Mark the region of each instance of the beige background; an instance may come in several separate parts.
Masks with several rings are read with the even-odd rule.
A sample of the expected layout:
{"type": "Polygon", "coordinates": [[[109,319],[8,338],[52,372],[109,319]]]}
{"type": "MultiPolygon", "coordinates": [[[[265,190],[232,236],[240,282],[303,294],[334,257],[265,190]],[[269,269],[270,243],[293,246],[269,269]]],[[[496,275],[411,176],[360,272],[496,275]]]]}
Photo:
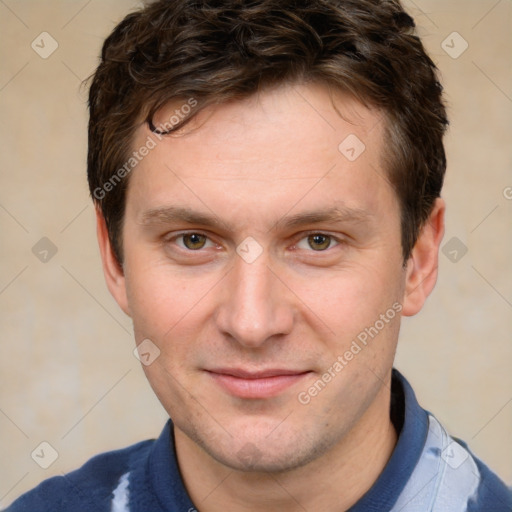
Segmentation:
{"type": "MultiPolygon", "coordinates": [[[[0,267],[0,306],[2,341],[0,347],[0,505],[5,505],[46,477],[71,470],[96,453],[158,435],[166,418],[134,357],[130,321],[120,311],[104,286],[95,238],[93,213],[86,186],[86,93],[79,85],[94,69],[101,43],[117,21],[138,3],[125,0],[60,1],[0,0],[0,106],[1,110],[0,267]],[[49,442],[60,456],[46,471],[33,462],[31,453],[43,441],[49,442]],[[45,60],[30,47],[44,30],[58,42],[58,49],[45,60]],[[44,264],[31,251],[42,237],[48,237],[59,251],[44,264]]],[[[457,263],[441,255],[439,284],[421,315],[404,322],[396,365],[410,379],[423,406],[434,412],[452,434],[466,440],[474,451],[511,485],[512,481],[512,200],[511,145],[512,122],[511,41],[512,3],[508,0],[417,0],[406,3],[419,24],[422,37],[443,74],[452,124],[447,139],[449,166],[444,195],[448,205],[446,242],[456,236],[469,250],[457,263]],[[442,49],[442,42],[456,30],[470,46],[455,60],[442,49]]],[[[457,35],[449,37],[444,47],[455,56],[465,44],[457,35]]]]}

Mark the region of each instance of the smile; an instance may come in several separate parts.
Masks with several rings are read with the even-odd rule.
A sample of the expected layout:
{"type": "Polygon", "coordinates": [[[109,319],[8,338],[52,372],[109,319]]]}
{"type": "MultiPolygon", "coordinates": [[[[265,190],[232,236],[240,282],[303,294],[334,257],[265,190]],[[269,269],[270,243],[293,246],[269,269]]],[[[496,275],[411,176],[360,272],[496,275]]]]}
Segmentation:
{"type": "Polygon", "coordinates": [[[274,369],[258,372],[250,372],[239,369],[216,369],[207,372],[215,382],[218,385],[230,394],[239,398],[252,399],[260,399],[273,397],[302,380],[307,375],[312,372],[305,371],[274,369]]]}

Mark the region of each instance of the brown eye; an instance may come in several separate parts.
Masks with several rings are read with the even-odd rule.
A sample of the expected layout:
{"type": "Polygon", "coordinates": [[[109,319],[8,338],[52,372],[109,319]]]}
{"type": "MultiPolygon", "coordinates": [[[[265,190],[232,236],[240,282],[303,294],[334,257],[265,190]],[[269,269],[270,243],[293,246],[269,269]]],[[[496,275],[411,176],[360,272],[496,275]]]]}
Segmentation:
{"type": "Polygon", "coordinates": [[[322,251],[330,247],[331,241],[331,237],[327,235],[321,234],[314,234],[307,237],[308,244],[310,248],[316,251],[322,251]]]}
{"type": "Polygon", "coordinates": [[[182,235],[183,243],[186,248],[192,250],[198,250],[203,248],[206,244],[207,240],[207,236],[197,233],[188,234],[182,235]]]}

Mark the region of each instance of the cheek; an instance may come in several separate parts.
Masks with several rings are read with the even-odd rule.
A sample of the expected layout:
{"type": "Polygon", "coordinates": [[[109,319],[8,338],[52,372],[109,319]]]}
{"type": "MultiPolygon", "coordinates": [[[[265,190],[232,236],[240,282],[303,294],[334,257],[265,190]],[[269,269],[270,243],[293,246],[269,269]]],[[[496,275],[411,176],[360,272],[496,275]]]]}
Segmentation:
{"type": "MultiPolygon", "coordinates": [[[[388,266],[365,264],[351,267],[335,273],[331,272],[323,276],[319,275],[311,279],[302,279],[294,284],[294,290],[298,297],[313,311],[337,334],[348,335],[355,335],[354,330],[363,329],[378,320],[381,314],[385,314],[394,304],[401,301],[404,277],[402,273],[388,266]]],[[[393,315],[394,309],[389,315],[393,315]]]]}
{"type": "Polygon", "coordinates": [[[137,341],[140,337],[154,339],[159,338],[167,323],[167,330],[174,324],[174,312],[169,310],[168,304],[170,301],[170,296],[171,292],[162,281],[154,278],[151,272],[138,272],[131,269],[126,272],[126,284],[128,300],[130,305],[137,341]]]}
{"type": "Polygon", "coordinates": [[[181,339],[185,343],[204,323],[211,311],[215,287],[219,279],[214,275],[205,275],[201,277],[193,277],[184,273],[173,271],[165,265],[140,263],[134,260],[127,265],[126,278],[127,295],[131,310],[135,333],[137,340],[148,338],[154,340],[163,350],[170,345],[172,339],[173,350],[179,350],[181,339]]]}

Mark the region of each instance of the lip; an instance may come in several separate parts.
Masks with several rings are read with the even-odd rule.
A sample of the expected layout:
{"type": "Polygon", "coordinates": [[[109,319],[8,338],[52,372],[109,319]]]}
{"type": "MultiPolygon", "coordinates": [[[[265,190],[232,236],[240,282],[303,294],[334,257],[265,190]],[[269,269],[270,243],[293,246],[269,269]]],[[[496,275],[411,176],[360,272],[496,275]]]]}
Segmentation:
{"type": "Polygon", "coordinates": [[[230,394],[241,398],[254,399],[269,398],[277,395],[298,382],[311,372],[309,371],[282,369],[268,369],[260,371],[252,371],[234,368],[221,368],[206,371],[218,385],[230,394]]]}

